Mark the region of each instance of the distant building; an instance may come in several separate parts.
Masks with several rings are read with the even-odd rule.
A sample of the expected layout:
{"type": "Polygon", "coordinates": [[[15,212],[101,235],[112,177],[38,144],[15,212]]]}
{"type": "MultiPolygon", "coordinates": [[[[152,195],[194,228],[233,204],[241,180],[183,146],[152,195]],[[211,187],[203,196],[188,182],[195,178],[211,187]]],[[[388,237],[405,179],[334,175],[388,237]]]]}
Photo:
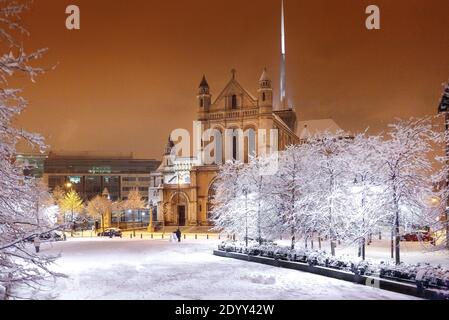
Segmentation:
{"type": "Polygon", "coordinates": [[[318,134],[322,134],[326,132],[333,134],[337,134],[339,132],[343,132],[340,126],[332,119],[321,119],[317,120],[300,121],[298,122],[297,135],[302,141],[312,137],[318,134]]]}
{"type": "Polygon", "coordinates": [[[42,178],[44,174],[44,166],[45,160],[48,156],[44,154],[42,154],[23,153],[16,156],[16,161],[23,164],[25,168],[23,173],[27,176],[31,176],[37,178],[42,178]]]}
{"type": "Polygon", "coordinates": [[[89,200],[98,195],[101,195],[106,188],[111,200],[127,200],[129,193],[133,190],[138,190],[144,200],[148,202],[148,191],[151,180],[151,173],[155,172],[160,165],[160,161],[149,159],[134,159],[131,155],[125,156],[121,155],[109,156],[103,156],[86,153],[82,154],[58,154],[50,153],[44,161],[43,170],[43,179],[51,190],[59,186],[63,188],[69,184],[84,200],[89,200]]]}

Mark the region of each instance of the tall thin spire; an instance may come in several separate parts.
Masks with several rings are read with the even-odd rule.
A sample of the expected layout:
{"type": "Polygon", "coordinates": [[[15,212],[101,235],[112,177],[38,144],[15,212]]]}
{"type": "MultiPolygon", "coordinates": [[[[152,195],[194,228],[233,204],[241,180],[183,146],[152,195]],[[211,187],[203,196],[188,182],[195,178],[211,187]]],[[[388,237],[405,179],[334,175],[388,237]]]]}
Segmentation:
{"type": "Polygon", "coordinates": [[[281,110],[286,108],[286,80],[285,73],[286,57],[286,53],[285,30],[285,25],[284,4],[284,0],[282,0],[281,3],[281,54],[280,77],[280,108],[281,110]]]}

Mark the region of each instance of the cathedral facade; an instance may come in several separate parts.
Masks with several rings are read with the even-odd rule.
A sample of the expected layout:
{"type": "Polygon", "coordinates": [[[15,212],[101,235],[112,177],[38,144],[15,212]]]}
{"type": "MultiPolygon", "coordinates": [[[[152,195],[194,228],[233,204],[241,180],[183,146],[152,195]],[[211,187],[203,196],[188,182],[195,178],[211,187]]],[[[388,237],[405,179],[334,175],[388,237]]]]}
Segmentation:
{"type": "Polygon", "coordinates": [[[266,70],[263,70],[258,82],[258,90],[254,96],[237,81],[236,71],[232,70],[231,78],[215,99],[205,76],[201,80],[197,96],[197,122],[201,137],[197,154],[192,157],[181,157],[176,154],[175,144],[169,139],[161,165],[153,177],[153,184],[150,188],[149,197],[149,205],[156,210],[158,223],[170,226],[211,226],[210,212],[212,200],[215,193],[214,182],[219,171],[220,165],[229,160],[248,162],[251,157],[283,150],[288,146],[299,143],[302,128],[297,128],[297,118],[294,108],[288,105],[286,97],[286,55],[284,6],[282,1],[281,12],[281,53],[279,102],[274,103],[272,82],[266,70]],[[208,154],[208,160],[213,159],[213,161],[203,161],[204,154],[208,154]],[[212,143],[214,147],[211,155],[208,151],[212,143]]]}
{"type": "Polygon", "coordinates": [[[197,97],[197,121],[200,125],[202,132],[213,128],[215,135],[207,142],[201,141],[201,149],[206,148],[209,143],[214,143],[215,149],[213,153],[214,163],[206,165],[198,161],[197,157],[179,157],[173,153],[175,144],[169,139],[161,165],[154,175],[154,184],[150,189],[150,202],[157,211],[158,221],[167,226],[206,226],[211,225],[210,215],[211,203],[215,190],[214,181],[218,173],[220,164],[231,159],[247,162],[251,154],[257,156],[263,150],[267,150],[274,145],[276,150],[283,150],[288,146],[299,142],[296,125],[296,115],[294,109],[281,102],[278,106],[274,106],[272,82],[265,69],[260,76],[257,95],[253,95],[248,91],[237,81],[234,69],[230,80],[218,96],[214,100],[207,80],[204,75],[200,84],[197,97]],[[261,140],[258,132],[266,132],[266,136],[261,140]],[[271,131],[277,132],[275,136],[270,136],[271,131]],[[271,146],[261,146],[266,143],[271,146]],[[277,141],[268,141],[275,138],[277,141]]]}

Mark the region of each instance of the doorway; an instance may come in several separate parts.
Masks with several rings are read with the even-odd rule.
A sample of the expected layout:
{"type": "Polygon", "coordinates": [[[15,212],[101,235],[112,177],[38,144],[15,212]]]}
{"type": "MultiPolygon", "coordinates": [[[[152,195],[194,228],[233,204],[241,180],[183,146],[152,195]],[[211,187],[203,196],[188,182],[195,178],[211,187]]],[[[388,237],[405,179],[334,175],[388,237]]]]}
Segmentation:
{"type": "Polygon", "coordinates": [[[186,224],[186,207],[184,206],[178,206],[178,225],[181,226],[185,226],[186,224]]]}

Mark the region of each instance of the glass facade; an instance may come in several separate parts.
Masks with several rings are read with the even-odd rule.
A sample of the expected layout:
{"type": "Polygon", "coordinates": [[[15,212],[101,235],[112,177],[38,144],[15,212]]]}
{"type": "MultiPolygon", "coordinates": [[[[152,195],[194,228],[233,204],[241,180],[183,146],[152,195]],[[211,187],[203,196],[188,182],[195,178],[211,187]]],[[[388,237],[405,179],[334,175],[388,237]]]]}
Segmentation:
{"type": "MultiPolygon", "coordinates": [[[[119,226],[121,222],[121,224],[131,224],[135,226],[148,226],[150,222],[150,209],[145,209],[143,210],[130,210],[114,211],[112,214],[112,226],[119,226]]],[[[153,222],[157,222],[157,211],[153,209],[153,222]]]]}
{"type": "Polygon", "coordinates": [[[107,189],[111,200],[126,199],[131,190],[138,189],[144,199],[148,199],[148,190],[151,179],[149,175],[159,167],[160,161],[154,160],[118,159],[102,159],[80,158],[56,156],[50,156],[45,160],[44,167],[44,178],[46,175],[48,182],[48,186],[52,190],[58,186],[64,188],[69,181],[72,188],[85,200],[89,200],[98,195],[102,194],[103,190],[107,189]]]}

